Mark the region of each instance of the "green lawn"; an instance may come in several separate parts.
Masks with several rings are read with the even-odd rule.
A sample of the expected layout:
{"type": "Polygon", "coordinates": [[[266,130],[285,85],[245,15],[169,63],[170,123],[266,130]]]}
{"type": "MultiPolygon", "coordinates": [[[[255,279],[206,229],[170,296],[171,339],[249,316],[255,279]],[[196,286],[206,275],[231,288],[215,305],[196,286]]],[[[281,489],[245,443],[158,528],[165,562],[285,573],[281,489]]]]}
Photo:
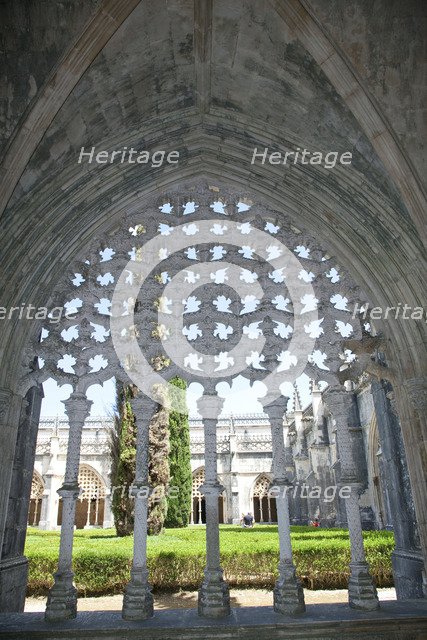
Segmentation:
{"type": "MultiPolygon", "coordinates": [[[[120,593],[128,580],[132,554],[133,538],[117,538],[114,529],[75,531],[74,550],[74,569],[80,594],[93,595],[120,593]]],[[[278,549],[277,526],[259,526],[252,529],[243,529],[237,526],[220,525],[222,564],[226,578],[232,586],[272,586],[277,575],[278,549]]],[[[196,588],[202,580],[205,557],[205,527],[192,526],[185,529],[168,529],[162,535],[148,538],[148,560],[150,572],[150,580],[155,589],[196,588]]],[[[348,531],[341,529],[315,529],[311,527],[292,527],[292,540],[297,571],[307,587],[314,588],[341,588],[346,586],[350,556],[348,537],[348,531]]],[[[59,545],[59,532],[47,532],[29,527],[25,552],[30,561],[29,594],[45,594],[52,582],[51,574],[55,571],[59,545]]],[[[394,537],[390,531],[370,531],[364,533],[367,557],[378,586],[392,586],[391,553],[394,547],[394,537]]]]}

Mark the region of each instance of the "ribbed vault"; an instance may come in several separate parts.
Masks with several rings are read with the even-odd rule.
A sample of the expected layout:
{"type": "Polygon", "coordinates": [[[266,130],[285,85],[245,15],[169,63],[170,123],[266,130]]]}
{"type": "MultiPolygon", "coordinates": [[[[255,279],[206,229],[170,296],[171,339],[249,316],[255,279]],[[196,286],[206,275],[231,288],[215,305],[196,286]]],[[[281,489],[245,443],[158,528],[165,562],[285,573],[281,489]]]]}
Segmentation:
{"type": "MultiPolygon", "coordinates": [[[[220,0],[200,3],[186,2],[127,5],[102,6],[72,49],[74,88],[71,81],[53,103],[41,104],[39,118],[47,125],[42,137],[40,127],[26,134],[26,146],[19,145],[14,154],[22,163],[28,154],[28,161],[2,219],[3,257],[10,268],[3,271],[7,305],[29,300],[36,304],[45,304],[63,266],[83,246],[114,223],[114,217],[143,203],[143,196],[159,188],[165,189],[195,175],[251,191],[299,221],[321,240],[358,281],[374,304],[392,305],[403,300],[412,305],[422,304],[422,246],[412,219],[394,183],[344,96],[328,79],[329,71],[307,40],[306,28],[317,27],[303,7],[298,22],[295,4],[243,1],[232,6],[220,0]],[[78,149],[92,145],[104,150],[130,145],[150,149],[161,148],[180,149],[180,165],[160,168],[77,164],[78,149]],[[275,150],[297,147],[324,150],[353,151],[353,165],[329,170],[299,166],[250,165],[254,147],[275,150]],[[99,29],[104,30],[104,40],[88,46],[89,32],[94,39],[99,29]],[[76,47],[81,47],[79,68],[76,47]],[[106,20],[111,29],[106,35],[106,20]]],[[[405,355],[405,367],[418,368],[411,360],[411,346],[423,344],[423,326],[401,327],[396,323],[387,331],[405,355]]],[[[27,340],[26,330],[21,337],[17,328],[12,349],[15,354],[27,340]]],[[[323,32],[318,28],[319,41],[325,44],[323,32]]],[[[378,115],[372,106],[373,120],[378,115]]]]}

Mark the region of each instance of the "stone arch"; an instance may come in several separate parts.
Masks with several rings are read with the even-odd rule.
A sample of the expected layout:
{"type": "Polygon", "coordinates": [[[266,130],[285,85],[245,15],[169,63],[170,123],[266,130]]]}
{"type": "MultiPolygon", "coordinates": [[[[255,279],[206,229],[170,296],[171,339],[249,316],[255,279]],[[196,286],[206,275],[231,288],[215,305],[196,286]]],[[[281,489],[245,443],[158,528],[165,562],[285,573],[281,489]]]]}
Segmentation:
{"type": "MultiPolygon", "coordinates": [[[[70,257],[103,228],[103,216],[112,227],[121,216],[110,204],[122,199],[123,206],[139,206],[140,200],[158,186],[162,187],[200,174],[213,183],[228,172],[232,183],[240,188],[253,184],[257,193],[283,211],[289,210],[295,222],[303,216],[309,231],[328,241],[334,253],[366,290],[372,302],[385,306],[401,300],[421,305],[424,280],[421,246],[415,227],[422,219],[418,213],[421,200],[412,169],[383,129],[385,120],[378,125],[377,108],[361,85],[355,86],[352,71],[344,62],[338,50],[326,41],[315,20],[307,18],[307,3],[295,2],[272,4],[281,13],[288,10],[285,22],[318,48],[311,53],[337,90],[352,107],[363,104],[362,127],[368,128],[373,114],[373,127],[366,133],[406,198],[412,221],[400,199],[390,187],[390,182],[384,174],[385,192],[377,188],[366,173],[351,173],[348,182],[343,174],[336,175],[336,188],[326,185],[321,174],[307,183],[298,171],[284,180],[278,169],[260,168],[249,170],[242,159],[240,142],[246,135],[257,145],[262,139],[268,118],[248,122],[227,110],[233,131],[229,136],[225,126],[227,113],[207,113],[206,104],[194,118],[179,113],[171,124],[173,140],[185,140],[186,151],[194,144],[194,152],[173,179],[164,172],[150,171],[142,178],[115,171],[91,175],[66,163],[57,162],[54,146],[62,148],[55,135],[62,128],[59,117],[46,137],[48,143],[39,145],[45,175],[39,175],[30,163],[3,216],[6,248],[5,263],[11,266],[5,274],[7,303],[21,303],[25,298],[44,305],[64,265],[70,263],[70,257]],[[43,160],[50,155],[59,168],[51,187],[38,189],[34,185],[50,179],[49,168],[43,160]],[[64,209],[64,195],[72,205],[72,212],[64,209]],[[230,150],[224,148],[224,140],[230,140],[230,150]],[[199,128],[195,144],[192,132],[199,128]],[[360,188],[351,189],[351,183],[360,184],[360,188]],[[216,139],[211,132],[217,129],[219,134],[216,139]],[[54,144],[48,141],[54,133],[54,144]],[[55,202],[55,190],[60,196],[55,202]]],[[[393,380],[401,420],[423,545],[427,550],[427,507],[425,501],[424,419],[426,402],[425,379],[425,326],[397,322],[385,330],[386,339],[381,346],[388,347],[388,366],[379,371],[365,354],[365,364],[380,377],[388,377],[393,380]]],[[[23,391],[31,385],[30,381],[21,381],[19,367],[29,362],[24,353],[28,337],[27,328],[8,327],[2,336],[6,366],[2,367],[2,391],[0,414],[6,425],[17,423],[23,391]]],[[[23,150],[18,144],[15,157],[8,157],[12,180],[7,200],[21,172],[16,160],[23,150]]],[[[195,57],[198,62],[197,78],[206,78],[204,71],[210,65],[199,48],[195,57]]],[[[144,128],[154,141],[160,132],[152,122],[144,121],[144,128]]],[[[87,61],[77,59],[77,77],[87,68],[87,61]]],[[[199,83],[194,92],[205,97],[210,91],[199,83]]],[[[53,91],[53,101],[64,105],[63,96],[53,91]]],[[[48,105],[49,118],[42,124],[44,128],[57,110],[48,105]]],[[[276,126],[270,139],[278,138],[279,130],[276,126]]],[[[197,32],[210,32],[206,23],[197,32]]],[[[27,135],[28,123],[20,139],[27,135]]],[[[7,476],[3,486],[9,487],[7,476]]],[[[9,500],[5,491],[4,504],[9,500]]]]}
{"type": "Polygon", "coordinates": [[[126,3],[118,3],[113,0],[107,0],[91,18],[80,36],[63,55],[43,84],[36,97],[27,109],[22,120],[20,129],[16,130],[10,141],[2,162],[2,166],[9,166],[0,198],[0,215],[6,206],[20,176],[24,170],[27,162],[63,104],[64,100],[68,97],[87,69],[108,41],[137,5],[140,0],[131,0],[126,3]],[[26,154],[19,152],[25,139],[26,154]]]}
{"type": "Polygon", "coordinates": [[[289,27],[316,61],[336,90],[343,98],[367,135],[380,158],[397,184],[421,236],[426,240],[426,233],[424,213],[426,206],[426,196],[418,175],[384,114],[347,57],[322,26],[313,9],[308,3],[300,0],[270,0],[278,14],[289,27]]]}
{"type": "MultiPolygon", "coordinates": [[[[191,511],[190,524],[206,524],[206,508],[204,496],[200,491],[200,488],[205,481],[205,470],[204,466],[200,466],[193,471],[192,478],[192,507],[191,511]]],[[[218,500],[220,523],[224,523],[224,497],[223,495],[218,498],[218,500]]]]}
{"type": "Polygon", "coordinates": [[[45,488],[45,486],[41,475],[34,468],[33,473],[33,477],[31,487],[30,503],[29,507],[28,520],[28,524],[32,526],[38,526],[40,520],[42,504],[42,500],[45,488]]]}
{"type": "MultiPolygon", "coordinates": [[[[145,206],[158,208],[159,202],[160,202],[159,198],[164,199],[165,197],[173,199],[174,198],[178,198],[179,203],[181,197],[181,204],[182,202],[182,198],[186,198],[191,196],[194,197],[194,191],[191,192],[189,186],[186,186],[183,190],[182,186],[179,190],[173,191],[169,191],[169,193],[163,196],[156,194],[151,199],[151,201],[145,206]],[[187,196],[186,194],[190,194],[187,196]]],[[[222,191],[217,188],[221,192],[221,197],[225,199],[225,201],[235,202],[235,196],[233,200],[233,192],[234,190],[229,187],[224,187],[222,191]]],[[[305,238],[305,235],[298,235],[305,233],[299,228],[294,229],[293,225],[287,222],[285,223],[291,231],[291,235],[296,233],[300,238],[305,238]]],[[[81,384],[77,386],[80,386],[79,392],[80,394],[94,381],[88,382],[90,381],[86,380],[81,384]]],[[[279,214],[272,212],[271,214],[264,206],[264,215],[268,217],[272,214],[274,220],[277,220],[277,215],[279,214]]],[[[208,204],[208,200],[206,200],[206,197],[212,198],[213,197],[209,190],[208,190],[204,200],[202,196],[203,203],[205,206],[208,204]]],[[[89,329],[89,324],[87,320],[83,328],[86,333],[89,329]]],[[[54,303],[59,303],[59,300],[55,293],[52,299],[56,302],[54,303]]],[[[281,221],[286,220],[286,216],[282,214],[281,221]]],[[[46,370],[46,374],[42,371],[40,375],[43,376],[49,374],[46,370]]],[[[30,375],[31,379],[35,375],[33,371],[30,375]]],[[[319,379],[317,375],[312,375],[311,377],[319,379]]],[[[350,287],[356,289],[355,285],[349,285],[350,287]]],[[[83,253],[80,254],[80,260],[83,256],[83,253]]],[[[111,373],[105,374],[111,377],[111,373]]],[[[59,291],[60,294],[64,293],[63,291],[59,291]]],[[[42,350],[44,350],[45,346],[42,346],[42,350]]],[[[102,379],[102,374],[98,374],[102,379]]],[[[247,198],[247,195],[241,197],[247,198]]],[[[192,181],[192,182],[194,186],[194,181],[192,181]]],[[[197,219],[197,215],[196,217],[193,219],[197,219]]],[[[92,352],[86,352],[90,354],[92,352]]],[[[253,208],[256,210],[256,207],[253,208]]]]}
{"type": "MultiPolygon", "coordinates": [[[[107,492],[107,487],[101,475],[90,465],[84,463],[79,466],[79,470],[78,481],[80,489],[80,494],[76,506],[76,513],[75,518],[76,528],[80,529],[92,527],[102,527],[104,517],[105,503],[107,492]]],[[[58,507],[58,525],[62,524],[62,500],[60,500],[58,507]]]]}
{"type": "Polygon", "coordinates": [[[277,514],[275,498],[270,495],[271,481],[269,474],[261,473],[254,482],[251,492],[251,498],[253,506],[253,513],[255,521],[261,523],[277,523],[277,514]]]}
{"type": "MultiPolygon", "coordinates": [[[[397,184],[421,236],[425,237],[424,212],[426,200],[419,178],[382,111],[365,86],[354,67],[322,27],[312,8],[305,2],[298,0],[287,2],[280,0],[270,0],[271,5],[284,24],[285,31],[289,29],[316,61],[340,96],[341,95],[368,136],[377,153],[397,184]]],[[[66,99],[90,65],[138,4],[137,0],[122,5],[109,0],[90,19],[81,36],[63,56],[28,109],[21,125],[21,130],[16,131],[2,164],[5,168],[5,186],[0,203],[0,213],[4,209],[29,159],[66,99]],[[85,55],[80,55],[83,48],[85,55]]],[[[195,22],[202,16],[195,15],[195,22]]]]}

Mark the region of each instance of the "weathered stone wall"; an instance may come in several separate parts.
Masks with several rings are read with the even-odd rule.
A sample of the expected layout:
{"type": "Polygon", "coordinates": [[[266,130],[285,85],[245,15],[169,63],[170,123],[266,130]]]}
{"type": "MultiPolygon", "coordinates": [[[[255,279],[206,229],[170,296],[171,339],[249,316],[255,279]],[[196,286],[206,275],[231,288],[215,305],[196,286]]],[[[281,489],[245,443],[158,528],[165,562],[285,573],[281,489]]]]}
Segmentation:
{"type": "Polygon", "coordinates": [[[100,0],[68,0],[61,2],[51,2],[44,0],[21,0],[0,3],[1,40],[2,44],[2,98],[0,102],[0,158],[9,139],[28,105],[36,97],[47,77],[67,49],[81,32],[89,18],[100,4],[100,0]]]}
{"type": "Polygon", "coordinates": [[[309,4],[330,36],[348,57],[370,93],[378,102],[392,126],[400,142],[416,168],[419,179],[427,186],[427,162],[424,146],[426,135],[425,106],[427,99],[427,65],[426,46],[427,16],[425,3],[421,0],[384,0],[349,2],[338,0],[307,0],[309,4]]]}

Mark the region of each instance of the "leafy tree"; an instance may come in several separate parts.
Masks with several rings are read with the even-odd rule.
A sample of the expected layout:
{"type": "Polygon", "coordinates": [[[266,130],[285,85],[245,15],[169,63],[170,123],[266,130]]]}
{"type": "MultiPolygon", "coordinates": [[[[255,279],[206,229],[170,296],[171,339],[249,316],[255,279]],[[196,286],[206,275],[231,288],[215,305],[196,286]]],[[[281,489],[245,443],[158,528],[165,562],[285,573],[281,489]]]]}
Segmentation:
{"type": "MultiPolygon", "coordinates": [[[[168,424],[169,412],[164,402],[159,406],[150,423],[149,434],[149,485],[153,488],[153,492],[148,501],[148,531],[149,535],[157,535],[161,533],[163,529],[168,507],[166,496],[166,491],[169,484],[169,439],[168,424]]],[[[164,393],[162,389],[158,388],[157,393],[164,393]]]]}
{"type": "MultiPolygon", "coordinates": [[[[188,526],[191,512],[192,482],[190,440],[187,407],[185,405],[180,407],[185,412],[169,411],[169,429],[170,451],[169,455],[170,483],[171,487],[177,488],[167,498],[167,515],[165,521],[165,526],[174,528],[188,526]]],[[[187,389],[187,383],[178,376],[169,381],[178,388],[183,390],[187,389]]]]}

